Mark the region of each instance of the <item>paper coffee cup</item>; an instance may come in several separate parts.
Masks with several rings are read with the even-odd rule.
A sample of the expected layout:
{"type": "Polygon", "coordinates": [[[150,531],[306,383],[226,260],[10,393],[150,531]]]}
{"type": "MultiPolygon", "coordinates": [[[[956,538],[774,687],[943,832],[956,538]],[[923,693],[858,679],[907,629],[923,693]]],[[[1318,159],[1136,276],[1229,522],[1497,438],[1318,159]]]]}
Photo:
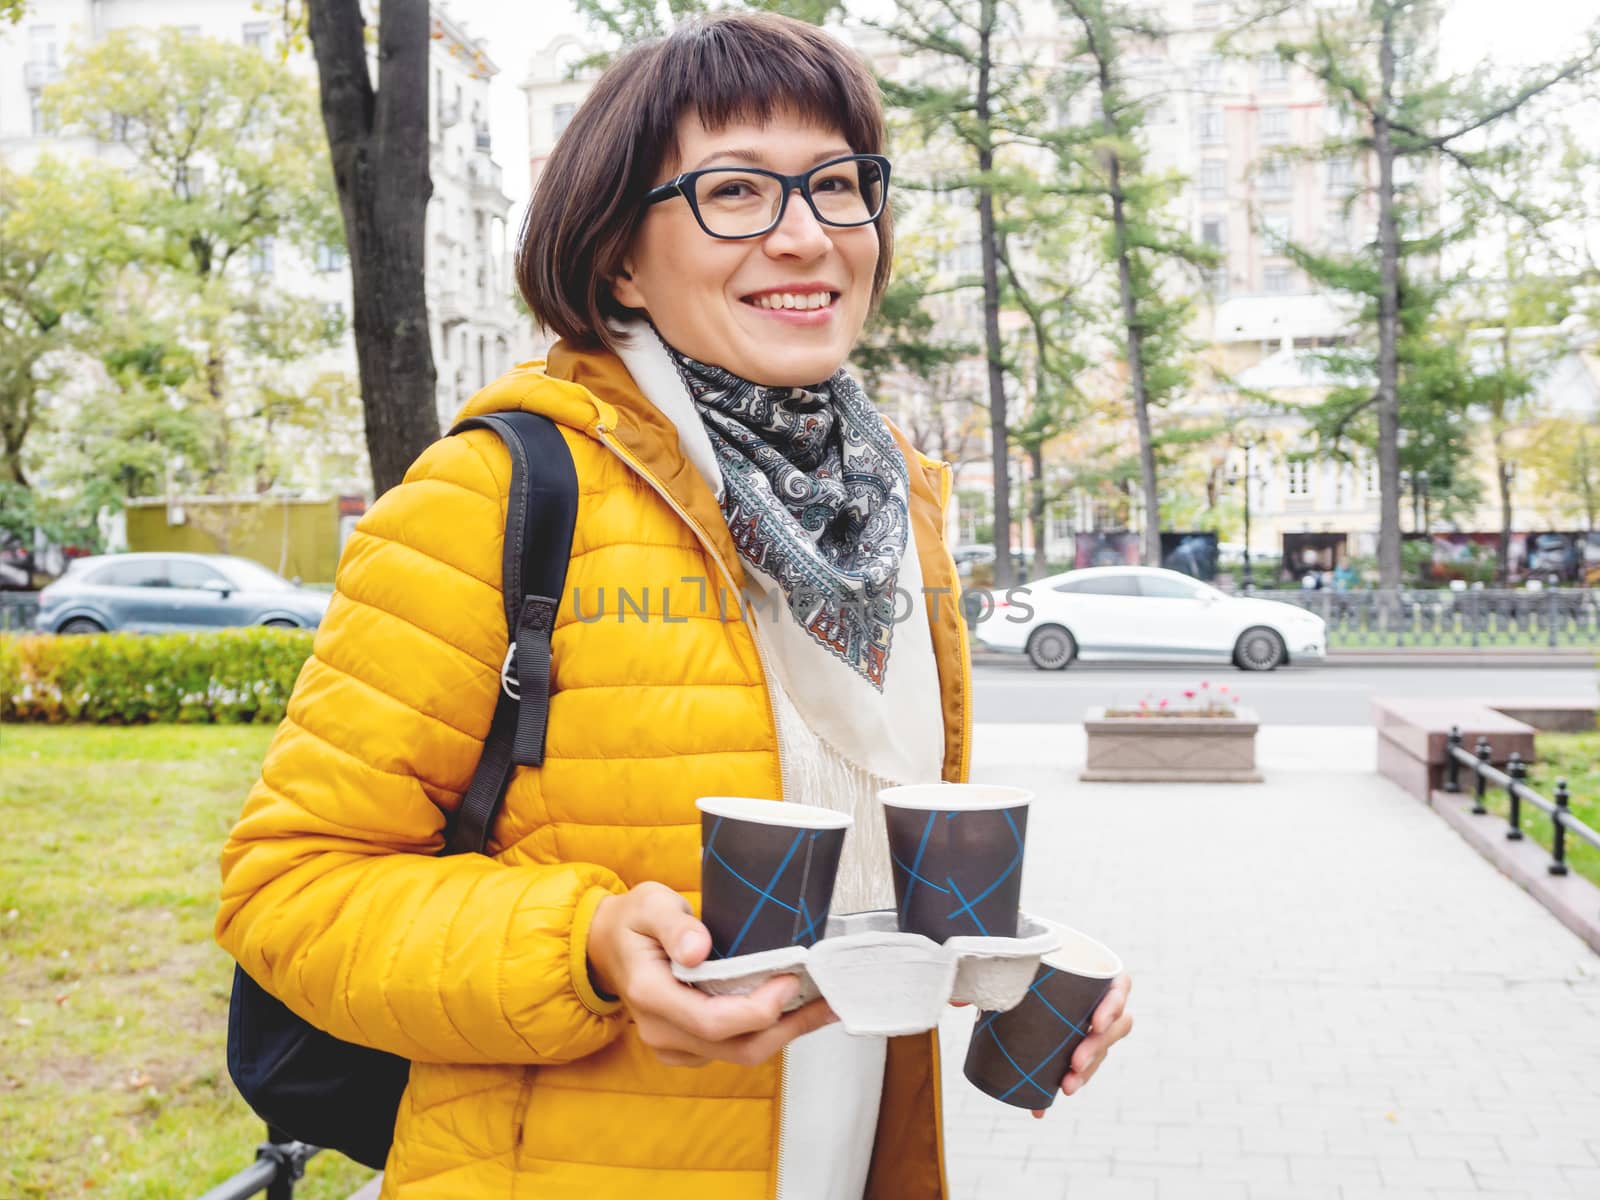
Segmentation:
{"type": "Polygon", "coordinates": [[[1075,930],[1056,925],[1063,944],[1043,957],[1034,980],[1022,1001],[1008,1012],[980,1012],[970,1041],[964,1071],[969,1081],[993,1098],[1023,1109],[1044,1109],[1054,1102],[1074,1051],[1088,1034],[1090,1019],[1123,968],[1119,957],[1100,943],[1075,930]]]}
{"type": "Polygon", "coordinates": [[[793,945],[810,946],[824,935],[845,834],[852,822],[848,815],[812,806],[743,797],[705,797],[695,801],[702,814],[702,919],[712,934],[712,958],[729,958],[793,945]]]}
{"type": "Polygon", "coordinates": [[[954,936],[1016,937],[1028,807],[1034,793],[1018,788],[973,784],[930,784],[888,788],[877,793],[884,807],[900,931],[921,934],[941,943],[954,936]]]}

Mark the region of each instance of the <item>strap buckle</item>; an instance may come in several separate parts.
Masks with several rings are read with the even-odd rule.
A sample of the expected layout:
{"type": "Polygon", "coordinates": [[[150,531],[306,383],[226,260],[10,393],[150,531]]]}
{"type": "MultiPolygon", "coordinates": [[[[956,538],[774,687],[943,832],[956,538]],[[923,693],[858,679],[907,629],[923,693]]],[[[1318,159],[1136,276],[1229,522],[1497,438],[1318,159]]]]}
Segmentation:
{"type": "Polygon", "coordinates": [[[515,656],[517,648],[517,644],[514,640],[509,646],[500,670],[500,680],[502,689],[509,698],[520,701],[520,685],[515,672],[515,656]]]}

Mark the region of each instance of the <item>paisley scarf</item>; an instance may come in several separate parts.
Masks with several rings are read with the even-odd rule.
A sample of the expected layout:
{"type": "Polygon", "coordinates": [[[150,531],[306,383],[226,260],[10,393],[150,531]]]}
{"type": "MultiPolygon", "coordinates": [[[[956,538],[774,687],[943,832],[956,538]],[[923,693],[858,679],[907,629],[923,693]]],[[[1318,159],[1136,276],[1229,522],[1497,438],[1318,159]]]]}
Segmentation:
{"type": "Polygon", "coordinates": [[[882,693],[894,633],[896,580],[910,534],[907,467],[882,418],[842,367],[827,381],[808,387],[775,387],[752,383],[722,368],[698,362],[666,346],[709,436],[723,481],[722,510],[742,559],[777,583],[793,617],[812,639],[882,693]]]}

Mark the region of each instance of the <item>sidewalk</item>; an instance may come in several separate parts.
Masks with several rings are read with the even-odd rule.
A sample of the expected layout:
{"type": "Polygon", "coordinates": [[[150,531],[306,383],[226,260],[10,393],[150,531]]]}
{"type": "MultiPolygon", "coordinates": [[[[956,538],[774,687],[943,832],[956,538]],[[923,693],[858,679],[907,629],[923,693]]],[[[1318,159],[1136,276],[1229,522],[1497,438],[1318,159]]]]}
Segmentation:
{"type": "Polygon", "coordinates": [[[1073,923],[1119,950],[1135,975],[1136,1030],[1090,1087],[1037,1121],[982,1096],[960,1074],[972,1014],[953,1009],[943,1026],[948,1154],[952,1200],[1123,1200],[1362,1200],[1447,1200],[1465,1196],[1600,1197],[1600,960],[1461,841],[1437,816],[1371,773],[1375,739],[1369,727],[1270,727],[1261,731],[1262,786],[1174,787],[1076,783],[1083,742],[1077,726],[988,725],[976,730],[973,778],[1033,787],[1039,795],[1030,819],[1025,906],[1073,923]]]}

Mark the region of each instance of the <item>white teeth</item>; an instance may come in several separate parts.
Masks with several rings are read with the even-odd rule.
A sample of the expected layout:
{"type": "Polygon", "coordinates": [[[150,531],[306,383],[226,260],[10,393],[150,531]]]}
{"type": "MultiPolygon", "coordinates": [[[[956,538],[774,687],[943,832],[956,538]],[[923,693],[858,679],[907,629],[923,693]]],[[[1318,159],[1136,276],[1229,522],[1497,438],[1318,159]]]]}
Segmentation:
{"type": "Polygon", "coordinates": [[[832,301],[832,294],[828,292],[818,292],[809,294],[779,293],[768,293],[754,299],[756,306],[768,309],[792,309],[807,310],[827,307],[832,301]]]}

